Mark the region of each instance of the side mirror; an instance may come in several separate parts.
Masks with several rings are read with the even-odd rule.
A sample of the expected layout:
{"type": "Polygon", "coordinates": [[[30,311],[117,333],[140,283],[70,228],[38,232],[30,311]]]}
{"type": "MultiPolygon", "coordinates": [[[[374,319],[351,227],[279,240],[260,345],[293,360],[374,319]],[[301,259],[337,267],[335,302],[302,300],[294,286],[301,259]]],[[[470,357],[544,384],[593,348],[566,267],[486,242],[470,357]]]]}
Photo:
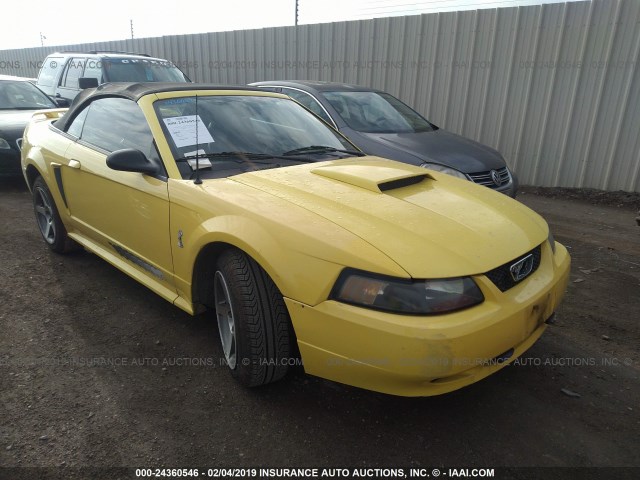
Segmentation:
{"type": "Polygon", "coordinates": [[[153,175],[157,174],[158,170],[157,166],[153,163],[139,150],[129,148],[115,151],[108,155],[106,161],[107,166],[111,169],[121,171],[136,172],[144,174],[153,175]]]}
{"type": "Polygon", "coordinates": [[[80,77],[78,80],[78,85],[80,89],[94,88],[98,87],[99,83],[97,78],[85,77],[80,77]]]}
{"type": "Polygon", "coordinates": [[[63,98],[55,98],[53,100],[56,105],[61,108],[65,108],[69,107],[70,104],[68,100],[63,98]]]}

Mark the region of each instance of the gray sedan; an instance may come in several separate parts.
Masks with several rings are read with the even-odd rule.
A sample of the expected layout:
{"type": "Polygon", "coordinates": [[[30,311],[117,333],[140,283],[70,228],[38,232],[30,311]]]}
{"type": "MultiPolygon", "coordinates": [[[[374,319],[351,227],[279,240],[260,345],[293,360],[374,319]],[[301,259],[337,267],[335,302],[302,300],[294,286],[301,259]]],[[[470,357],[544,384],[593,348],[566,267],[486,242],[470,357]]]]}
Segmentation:
{"type": "Polygon", "coordinates": [[[412,109],[388,93],[364,87],[339,83],[312,81],[266,81],[254,83],[250,85],[289,95],[342,133],[367,154],[379,156],[444,172],[488,187],[512,197],[516,196],[518,185],[517,177],[509,169],[500,153],[494,149],[474,141],[443,130],[428,121],[412,109]]]}

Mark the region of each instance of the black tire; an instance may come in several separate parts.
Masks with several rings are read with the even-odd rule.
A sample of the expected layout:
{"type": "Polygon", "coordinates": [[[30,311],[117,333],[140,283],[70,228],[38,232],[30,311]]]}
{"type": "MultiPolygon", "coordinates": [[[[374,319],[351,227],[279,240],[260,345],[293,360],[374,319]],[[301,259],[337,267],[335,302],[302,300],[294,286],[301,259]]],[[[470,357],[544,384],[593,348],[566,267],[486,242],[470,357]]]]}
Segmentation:
{"type": "Polygon", "coordinates": [[[224,251],[218,259],[214,276],[214,299],[223,352],[232,376],[245,386],[254,387],[277,381],[287,374],[293,336],[290,319],[281,293],[266,272],[253,259],[236,249],[224,251]]]}
{"type": "Polygon", "coordinates": [[[57,253],[66,253],[79,249],[78,244],[69,238],[49,189],[42,177],[38,176],[32,186],[32,196],[35,216],[38,227],[43,238],[48,247],[53,251],[57,253]]]}

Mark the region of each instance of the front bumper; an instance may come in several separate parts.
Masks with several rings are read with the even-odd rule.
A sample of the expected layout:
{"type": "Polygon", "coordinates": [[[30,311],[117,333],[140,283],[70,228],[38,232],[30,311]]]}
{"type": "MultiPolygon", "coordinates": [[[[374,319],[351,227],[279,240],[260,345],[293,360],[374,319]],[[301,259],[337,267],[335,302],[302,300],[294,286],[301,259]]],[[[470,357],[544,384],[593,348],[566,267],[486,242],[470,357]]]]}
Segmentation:
{"type": "Polygon", "coordinates": [[[545,321],[552,316],[564,294],[569,276],[570,258],[565,248],[557,242],[555,256],[549,245],[546,241],[542,246],[542,257],[540,267],[523,282],[503,293],[484,274],[473,277],[485,295],[485,301],[480,305],[458,312],[437,316],[404,316],[375,311],[328,300],[315,306],[307,305],[285,298],[291,316],[306,373],[339,382],[375,391],[404,396],[429,396],[449,392],[473,383],[499,370],[522,354],[539,338],[546,328],[545,321]]]}

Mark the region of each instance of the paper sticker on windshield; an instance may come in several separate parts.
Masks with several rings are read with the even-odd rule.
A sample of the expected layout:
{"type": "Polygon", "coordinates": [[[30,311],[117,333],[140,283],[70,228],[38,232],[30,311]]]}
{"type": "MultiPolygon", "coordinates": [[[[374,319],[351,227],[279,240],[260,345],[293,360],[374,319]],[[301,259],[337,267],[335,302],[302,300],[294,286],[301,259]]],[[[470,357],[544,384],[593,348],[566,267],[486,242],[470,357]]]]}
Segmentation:
{"type": "Polygon", "coordinates": [[[163,119],[172,138],[177,148],[204,143],[212,143],[214,140],[199,115],[189,115],[167,118],[163,119]],[[196,124],[197,126],[197,142],[196,139],[196,124]]]}
{"type": "Polygon", "coordinates": [[[207,158],[199,158],[196,162],[196,158],[188,158],[197,155],[206,155],[206,153],[203,149],[199,149],[196,151],[188,152],[183,155],[189,160],[187,160],[192,169],[197,169],[195,168],[202,169],[207,168],[212,166],[211,161],[207,158]]]}

